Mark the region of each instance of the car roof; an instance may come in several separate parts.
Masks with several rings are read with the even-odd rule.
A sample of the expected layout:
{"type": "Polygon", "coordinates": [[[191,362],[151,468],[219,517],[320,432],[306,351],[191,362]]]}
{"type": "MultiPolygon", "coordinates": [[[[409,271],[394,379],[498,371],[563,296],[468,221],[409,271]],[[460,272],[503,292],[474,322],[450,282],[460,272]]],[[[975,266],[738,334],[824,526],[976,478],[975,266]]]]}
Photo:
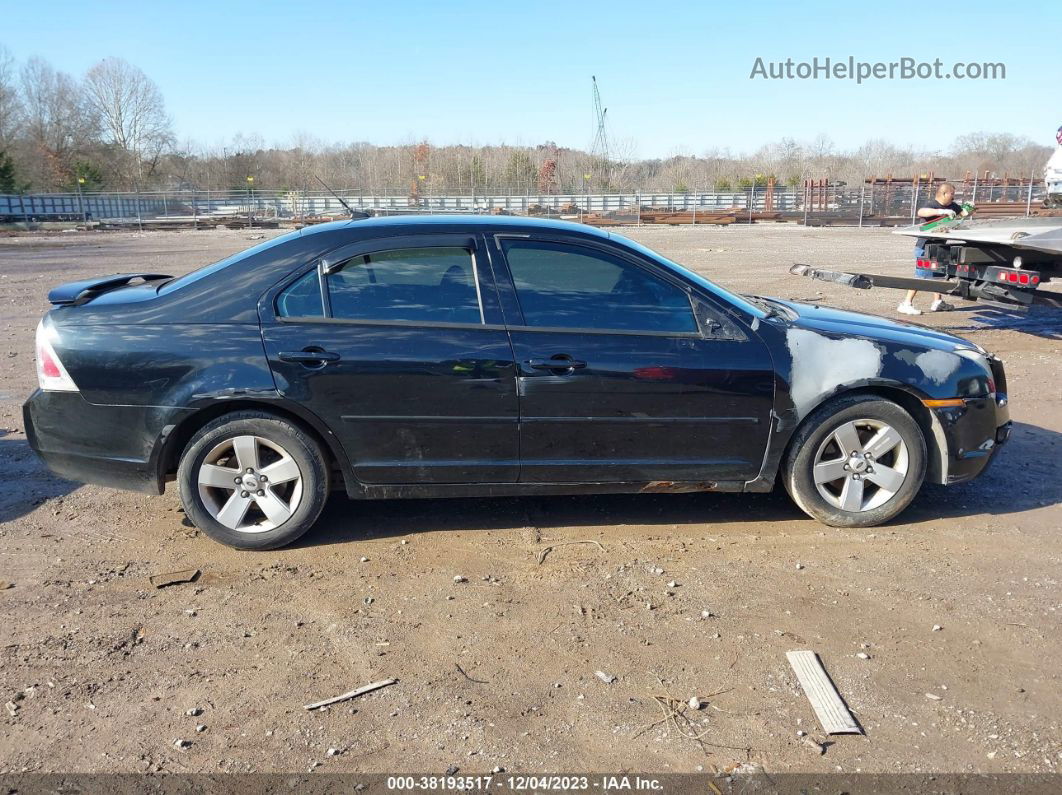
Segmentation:
{"type": "Polygon", "coordinates": [[[454,214],[441,214],[417,214],[393,216],[383,216],[326,223],[303,228],[301,235],[307,236],[345,228],[360,237],[371,237],[376,231],[385,236],[404,231],[414,232],[418,229],[445,230],[463,232],[522,229],[530,231],[554,231],[608,238],[608,233],[588,225],[559,220],[506,215],[454,214]]]}

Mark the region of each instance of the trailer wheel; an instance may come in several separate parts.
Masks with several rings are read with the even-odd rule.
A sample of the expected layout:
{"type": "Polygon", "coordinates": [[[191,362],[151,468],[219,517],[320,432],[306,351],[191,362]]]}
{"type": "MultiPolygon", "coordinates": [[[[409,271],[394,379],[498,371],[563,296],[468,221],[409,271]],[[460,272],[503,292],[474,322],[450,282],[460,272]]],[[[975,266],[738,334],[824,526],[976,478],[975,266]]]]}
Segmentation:
{"type": "Polygon", "coordinates": [[[905,409],[893,402],[871,395],[852,395],[839,398],[819,408],[804,423],[791,441],[784,465],[784,483],[792,499],[807,514],[832,527],[866,527],[878,525],[892,519],[909,505],[923,484],[926,468],[926,445],[919,426],[905,409]]]}

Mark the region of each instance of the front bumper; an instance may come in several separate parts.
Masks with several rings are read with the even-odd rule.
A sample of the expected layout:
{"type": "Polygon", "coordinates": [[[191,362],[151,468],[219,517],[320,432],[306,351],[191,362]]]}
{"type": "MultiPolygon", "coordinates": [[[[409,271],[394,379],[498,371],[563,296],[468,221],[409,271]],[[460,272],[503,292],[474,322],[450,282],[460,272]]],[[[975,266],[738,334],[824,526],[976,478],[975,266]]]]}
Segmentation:
{"type": "Polygon", "coordinates": [[[963,406],[934,409],[934,414],[942,427],[947,446],[947,469],[944,480],[948,485],[968,481],[982,474],[1009,438],[1012,425],[1009,416],[1008,397],[1002,393],[983,398],[966,399],[963,406]]]}
{"type": "Polygon", "coordinates": [[[157,457],[160,437],[164,437],[173,409],[139,406],[115,406],[91,404],[77,392],[46,392],[37,389],[23,405],[24,426],[29,444],[53,473],[71,480],[160,495],[164,488],[159,472],[157,457]]]}

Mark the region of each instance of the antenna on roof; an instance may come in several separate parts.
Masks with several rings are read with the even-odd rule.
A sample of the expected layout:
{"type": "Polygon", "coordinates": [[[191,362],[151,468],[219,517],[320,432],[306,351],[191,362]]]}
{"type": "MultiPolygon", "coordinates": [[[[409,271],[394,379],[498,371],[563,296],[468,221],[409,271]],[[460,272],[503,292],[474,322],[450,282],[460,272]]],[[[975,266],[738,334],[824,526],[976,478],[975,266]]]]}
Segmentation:
{"type": "Polygon", "coordinates": [[[314,176],[317,181],[336,198],[347,211],[352,219],[368,218],[369,214],[362,211],[356,211],[351,208],[348,203],[326,184],[320,177],[315,174],[314,176]]]}

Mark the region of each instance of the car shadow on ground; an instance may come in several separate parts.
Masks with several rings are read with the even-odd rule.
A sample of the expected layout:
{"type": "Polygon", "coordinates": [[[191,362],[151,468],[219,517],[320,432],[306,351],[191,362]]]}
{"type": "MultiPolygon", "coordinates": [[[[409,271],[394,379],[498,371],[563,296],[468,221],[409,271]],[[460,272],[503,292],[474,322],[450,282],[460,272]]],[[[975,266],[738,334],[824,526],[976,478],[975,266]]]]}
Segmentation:
{"type": "MultiPolygon", "coordinates": [[[[350,501],[338,493],[331,498],[315,528],[295,543],[305,547],[384,538],[434,531],[480,531],[531,527],[546,528],[623,525],[668,526],[778,523],[780,527],[795,521],[812,521],[791,502],[781,486],[769,494],[700,493],[667,495],[615,495],[350,501]]],[[[1012,437],[985,474],[972,482],[949,487],[926,485],[909,508],[889,524],[895,526],[982,514],[997,515],[1016,514],[1062,501],[1062,437],[1060,433],[1016,422],[1012,437]]]]}
{"type": "Polygon", "coordinates": [[[987,471],[974,480],[954,486],[925,486],[909,509],[899,516],[897,521],[920,522],[982,514],[999,516],[1020,513],[1062,502],[1062,433],[1015,421],[1010,439],[999,452],[987,471]]]}
{"type": "Polygon", "coordinates": [[[1035,306],[1025,308],[1000,305],[977,304],[973,306],[959,306],[947,313],[948,322],[938,328],[951,333],[960,334],[971,331],[1012,330],[1038,337],[1056,340],[1062,339],[1062,314],[1055,307],[1035,306]]]}
{"type": "Polygon", "coordinates": [[[16,519],[35,510],[44,500],[66,495],[78,488],[80,484],[64,480],[50,473],[24,439],[11,438],[8,432],[0,430],[0,470],[5,487],[0,490],[0,524],[16,519]]]}
{"type": "Polygon", "coordinates": [[[338,494],[333,496],[315,527],[297,542],[295,546],[314,546],[401,536],[426,532],[505,530],[533,527],[541,529],[578,526],[661,525],[671,526],[697,524],[768,522],[805,518],[782,491],[769,494],[702,493],[667,495],[612,494],[598,495],[350,501],[338,494]]]}

